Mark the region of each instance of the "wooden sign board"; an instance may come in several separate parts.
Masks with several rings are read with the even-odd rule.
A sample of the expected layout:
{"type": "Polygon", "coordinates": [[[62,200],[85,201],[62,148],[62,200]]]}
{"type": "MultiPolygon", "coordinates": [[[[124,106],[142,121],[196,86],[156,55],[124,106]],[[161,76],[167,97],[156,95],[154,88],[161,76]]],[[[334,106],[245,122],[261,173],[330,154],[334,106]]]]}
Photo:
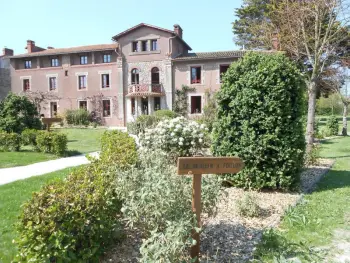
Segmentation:
{"type": "Polygon", "coordinates": [[[51,124],[55,122],[60,122],[63,120],[60,118],[43,118],[41,119],[44,124],[51,124]]]}
{"type": "Polygon", "coordinates": [[[232,173],[236,173],[243,169],[244,164],[240,158],[236,157],[178,157],[178,175],[191,174],[217,174],[232,173]]]}

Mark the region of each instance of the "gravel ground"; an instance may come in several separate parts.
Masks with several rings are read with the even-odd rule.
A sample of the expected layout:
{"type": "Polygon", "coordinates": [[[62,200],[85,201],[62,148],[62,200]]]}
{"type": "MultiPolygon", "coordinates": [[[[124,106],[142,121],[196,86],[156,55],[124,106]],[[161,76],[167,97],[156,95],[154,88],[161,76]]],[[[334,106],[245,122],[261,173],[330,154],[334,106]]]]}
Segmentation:
{"type": "MultiPolygon", "coordinates": [[[[285,210],[290,206],[296,205],[303,195],[313,190],[316,184],[329,169],[332,165],[334,160],[320,159],[317,165],[308,167],[301,175],[301,193],[263,192],[251,192],[257,201],[261,209],[261,216],[254,218],[241,217],[238,213],[236,205],[236,201],[242,198],[246,192],[244,190],[236,188],[227,188],[223,190],[222,198],[218,205],[218,209],[216,215],[212,217],[202,216],[202,221],[204,230],[201,236],[201,262],[228,262],[237,263],[246,262],[250,260],[265,228],[277,226],[285,210]]],[[[103,262],[114,262],[118,263],[127,262],[136,262],[139,255],[139,248],[143,239],[138,234],[132,231],[128,231],[126,240],[121,244],[107,254],[103,262]]]]}

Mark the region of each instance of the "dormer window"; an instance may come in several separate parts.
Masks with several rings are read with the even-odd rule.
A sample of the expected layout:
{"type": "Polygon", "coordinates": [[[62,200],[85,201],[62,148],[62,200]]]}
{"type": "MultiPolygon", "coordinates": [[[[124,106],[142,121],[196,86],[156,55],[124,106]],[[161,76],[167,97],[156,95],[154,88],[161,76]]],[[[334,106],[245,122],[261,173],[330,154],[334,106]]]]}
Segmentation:
{"type": "Polygon", "coordinates": [[[59,62],[58,58],[52,58],[51,61],[51,67],[58,67],[59,66],[59,62]]]}
{"type": "Polygon", "coordinates": [[[140,50],[145,51],[149,50],[148,49],[147,45],[148,47],[147,42],[149,41],[142,41],[141,44],[142,49],[140,50]]]}
{"type": "Polygon", "coordinates": [[[138,52],[139,50],[139,46],[137,41],[133,41],[135,42],[132,42],[132,52],[138,52]]]}
{"type": "Polygon", "coordinates": [[[157,40],[151,40],[151,51],[156,51],[157,49],[157,40]]]}
{"type": "Polygon", "coordinates": [[[103,63],[110,63],[111,61],[111,55],[109,54],[104,54],[103,57],[103,63]]]}
{"type": "Polygon", "coordinates": [[[80,63],[81,65],[88,64],[88,58],[85,54],[84,56],[80,56],[80,63]]]}
{"type": "Polygon", "coordinates": [[[31,62],[31,60],[26,60],[24,64],[25,68],[26,69],[30,69],[32,67],[31,62]]]}

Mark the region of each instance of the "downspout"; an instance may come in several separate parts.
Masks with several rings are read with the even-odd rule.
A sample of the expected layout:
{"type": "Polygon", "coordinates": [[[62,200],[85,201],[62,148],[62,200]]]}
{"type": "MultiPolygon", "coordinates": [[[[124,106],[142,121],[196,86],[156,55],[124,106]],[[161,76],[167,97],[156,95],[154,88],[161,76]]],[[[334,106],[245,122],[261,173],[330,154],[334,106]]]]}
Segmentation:
{"type": "Polygon", "coordinates": [[[169,54],[171,58],[172,52],[172,45],[170,41],[172,40],[170,39],[173,39],[177,37],[177,35],[174,36],[169,38],[169,54]]]}
{"type": "MultiPolygon", "coordinates": [[[[175,85],[173,85],[175,80],[174,81],[173,77],[171,77],[171,90],[172,94],[171,101],[172,99],[172,104],[171,111],[173,108],[174,99],[173,97],[174,93],[173,86],[175,87],[175,85]]],[[[174,36],[169,38],[169,53],[171,60],[172,58],[172,46],[170,42],[172,38],[173,39],[177,37],[177,35],[174,36]]],[[[173,75],[172,62],[171,63],[171,75],[173,75]]]]}
{"type": "MultiPolygon", "coordinates": [[[[125,128],[127,123],[126,116],[126,103],[124,93],[124,78],[123,80],[122,78],[123,91],[122,95],[123,107],[123,124],[125,128]]],[[[117,55],[117,62],[118,60],[118,56],[120,56],[123,61],[122,54],[123,53],[118,53],[118,48],[119,46],[120,47],[119,43],[117,48],[114,49],[114,51],[117,55]]],[[[123,66],[122,67],[122,73],[121,73],[123,79],[123,66]]]]}

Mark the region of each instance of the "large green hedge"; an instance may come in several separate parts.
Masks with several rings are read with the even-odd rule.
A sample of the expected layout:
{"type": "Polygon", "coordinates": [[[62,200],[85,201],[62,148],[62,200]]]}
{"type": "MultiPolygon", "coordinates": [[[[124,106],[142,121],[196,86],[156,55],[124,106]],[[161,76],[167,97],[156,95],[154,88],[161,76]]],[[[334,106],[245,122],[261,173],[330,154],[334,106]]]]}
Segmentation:
{"type": "Polygon", "coordinates": [[[223,79],[223,83],[217,97],[218,106],[217,121],[214,126],[213,141],[213,151],[216,156],[230,156],[237,155],[244,160],[245,168],[237,174],[228,176],[227,180],[236,186],[259,189],[265,188],[278,189],[291,189],[298,184],[300,171],[303,165],[305,143],[302,120],[304,110],[303,89],[303,82],[298,67],[282,54],[249,53],[242,59],[232,65],[223,79]]]}

